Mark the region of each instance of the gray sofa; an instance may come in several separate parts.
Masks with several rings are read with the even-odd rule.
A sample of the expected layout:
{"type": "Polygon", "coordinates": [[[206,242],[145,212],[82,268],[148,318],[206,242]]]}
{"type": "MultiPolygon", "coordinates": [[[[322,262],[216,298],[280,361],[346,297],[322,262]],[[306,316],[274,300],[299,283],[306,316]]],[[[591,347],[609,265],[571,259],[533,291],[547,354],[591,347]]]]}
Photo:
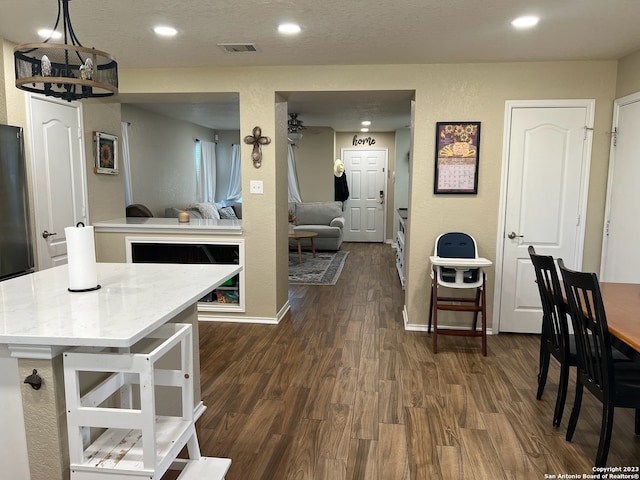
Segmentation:
{"type": "MultiPolygon", "coordinates": [[[[325,202],[315,202],[297,203],[289,204],[289,210],[293,212],[296,218],[294,230],[315,232],[319,235],[314,238],[314,245],[316,250],[339,250],[343,239],[343,230],[345,222],[342,209],[342,202],[336,201],[329,201],[325,202]]],[[[303,248],[310,249],[310,242],[302,242],[303,248]]],[[[297,248],[297,242],[290,240],[290,247],[297,248]]]]}

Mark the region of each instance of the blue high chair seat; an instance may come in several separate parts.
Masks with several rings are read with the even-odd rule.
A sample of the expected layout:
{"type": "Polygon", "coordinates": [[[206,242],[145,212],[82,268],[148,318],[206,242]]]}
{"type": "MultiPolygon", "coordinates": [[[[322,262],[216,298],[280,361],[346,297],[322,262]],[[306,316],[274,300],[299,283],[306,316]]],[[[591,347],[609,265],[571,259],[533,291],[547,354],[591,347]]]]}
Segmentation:
{"type": "Polygon", "coordinates": [[[474,261],[470,261],[465,264],[465,260],[478,260],[477,244],[472,236],[461,232],[450,232],[439,235],[436,240],[434,255],[440,259],[451,259],[457,266],[433,265],[428,331],[430,332],[433,321],[433,351],[437,354],[437,334],[482,337],[482,355],[487,356],[486,327],[486,291],[485,287],[486,277],[482,269],[474,265],[474,261]],[[473,312],[473,321],[471,329],[438,328],[438,310],[466,312],[473,312]],[[442,287],[474,290],[475,294],[474,298],[456,296],[452,297],[440,295],[438,289],[442,287]],[[477,323],[479,313],[482,321],[481,328],[477,330],[477,323]]]}

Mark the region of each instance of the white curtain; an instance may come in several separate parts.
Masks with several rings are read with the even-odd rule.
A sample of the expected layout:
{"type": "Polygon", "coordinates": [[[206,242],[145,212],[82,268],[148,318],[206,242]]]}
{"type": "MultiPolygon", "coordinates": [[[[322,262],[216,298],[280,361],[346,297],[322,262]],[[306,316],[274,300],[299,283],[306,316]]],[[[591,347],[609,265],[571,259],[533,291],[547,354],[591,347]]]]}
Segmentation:
{"type": "Polygon", "coordinates": [[[232,152],[231,167],[229,187],[226,201],[241,201],[242,197],[241,180],[241,166],[240,145],[234,144],[232,147],[232,152]]]}
{"type": "Polygon", "coordinates": [[[299,190],[298,183],[295,161],[294,149],[292,144],[288,144],[288,202],[290,203],[295,202],[299,203],[302,202],[299,190]]]}
{"type": "Polygon", "coordinates": [[[122,153],[122,170],[125,192],[125,206],[133,205],[133,197],[131,181],[130,157],[128,133],[129,122],[121,122],[121,135],[122,139],[121,143],[122,153]]]}
{"type": "Polygon", "coordinates": [[[196,170],[197,198],[198,202],[215,202],[216,175],[216,156],[215,143],[207,141],[196,141],[196,170]]]}

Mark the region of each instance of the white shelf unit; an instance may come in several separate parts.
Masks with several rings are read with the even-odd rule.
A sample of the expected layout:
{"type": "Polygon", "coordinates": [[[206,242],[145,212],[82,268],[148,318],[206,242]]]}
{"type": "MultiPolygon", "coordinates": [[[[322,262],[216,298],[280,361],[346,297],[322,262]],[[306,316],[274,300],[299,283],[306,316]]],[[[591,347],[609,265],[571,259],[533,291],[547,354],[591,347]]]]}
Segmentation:
{"type": "Polygon", "coordinates": [[[402,287],[404,288],[405,279],[404,274],[404,254],[405,246],[404,233],[398,230],[396,240],[396,266],[402,287]]]}
{"type": "Polygon", "coordinates": [[[64,373],[71,480],[160,479],[168,469],[181,469],[180,479],[205,478],[213,480],[223,480],[232,460],[201,457],[193,417],[193,365],[191,324],[170,323],[161,327],[126,351],[90,350],[76,348],[63,354],[64,373]],[[156,409],[156,387],[180,388],[181,405],[178,413],[157,414],[156,409]],[[100,382],[84,394],[81,387],[90,377],[101,374],[100,382]],[[176,459],[185,445],[190,459],[176,459]],[[162,358],[176,356],[179,360],[172,362],[162,358]]]}
{"type": "Polygon", "coordinates": [[[405,277],[404,273],[405,269],[405,239],[406,217],[406,209],[398,209],[397,213],[398,215],[398,227],[396,235],[396,266],[402,287],[404,288],[405,281],[405,277]]]}

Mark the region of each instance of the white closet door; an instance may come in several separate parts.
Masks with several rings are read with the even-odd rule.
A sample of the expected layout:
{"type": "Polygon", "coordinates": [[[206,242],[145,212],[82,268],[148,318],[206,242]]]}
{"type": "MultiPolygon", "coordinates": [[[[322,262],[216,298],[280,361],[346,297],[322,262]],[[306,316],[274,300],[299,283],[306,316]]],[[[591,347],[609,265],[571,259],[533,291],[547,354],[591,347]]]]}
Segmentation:
{"type": "Polygon", "coordinates": [[[640,283],[640,255],[638,251],[638,241],[640,233],[640,202],[638,198],[638,192],[640,188],[640,158],[637,152],[638,132],[640,132],[640,92],[614,101],[613,133],[610,154],[609,174],[606,205],[600,280],[609,282],[640,283]]]}

